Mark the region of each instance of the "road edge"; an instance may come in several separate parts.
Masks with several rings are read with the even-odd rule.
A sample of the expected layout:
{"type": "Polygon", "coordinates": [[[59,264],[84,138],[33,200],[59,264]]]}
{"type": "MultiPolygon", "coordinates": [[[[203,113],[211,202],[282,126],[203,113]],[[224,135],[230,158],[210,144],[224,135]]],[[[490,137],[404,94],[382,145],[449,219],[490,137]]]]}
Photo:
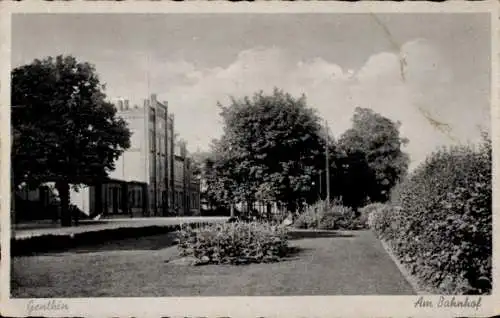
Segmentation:
{"type": "Polygon", "coordinates": [[[429,295],[434,293],[428,289],[422,286],[416,278],[412,275],[410,273],[400,261],[398,260],[389,244],[384,239],[379,239],[383,248],[395,264],[405,279],[416,293],[418,295],[429,295]]]}

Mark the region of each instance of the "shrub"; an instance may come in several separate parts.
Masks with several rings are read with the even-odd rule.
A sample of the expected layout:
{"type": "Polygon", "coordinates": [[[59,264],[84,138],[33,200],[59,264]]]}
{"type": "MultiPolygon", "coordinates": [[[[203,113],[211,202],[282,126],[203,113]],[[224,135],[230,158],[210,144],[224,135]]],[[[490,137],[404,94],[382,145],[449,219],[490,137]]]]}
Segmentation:
{"type": "Polygon", "coordinates": [[[189,227],[182,228],[179,232],[179,242],[178,247],[182,256],[194,256],[200,264],[240,264],[251,263],[272,262],[277,261],[288,253],[288,247],[287,232],[285,228],[262,223],[255,223],[237,222],[235,223],[215,224],[196,229],[189,227]]]}
{"type": "Polygon", "coordinates": [[[458,147],[440,150],[432,155],[405,180],[398,188],[397,197],[392,200],[401,205],[401,209],[383,208],[377,207],[370,215],[370,225],[378,235],[388,241],[401,261],[423,282],[428,286],[433,287],[442,293],[475,294],[490,293],[491,287],[492,224],[491,146],[488,141],[478,149],[470,147],[458,147]]]}
{"type": "Polygon", "coordinates": [[[369,227],[374,230],[378,237],[384,239],[388,232],[391,227],[391,222],[393,215],[393,209],[390,205],[378,203],[370,204],[361,209],[363,214],[364,213],[368,214],[367,218],[367,222],[369,227]]]}
{"type": "Polygon", "coordinates": [[[293,225],[298,228],[311,229],[336,230],[356,230],[364,227],[362,223],[353,210],[349,207],[344,206],[335,201],[329,205],[327,201],[318,201],[318,202],[308,207],[297,219],[293,225]]]}
{"type": "Polygon", "coordinates": [[[320,229],[327,229],[350,230],[355,230],[359,228],[359,223],[355,213],[352,208],[340,205],[332,205],[330,209],[326,211],[321,220],[319,226],[320,229]]]}
{"type": "Polygon", "coordinates": [[[325,212],[324,212],[327,208],[325,201],[320,201],[307,207],[305,211],[298,216],[294,223],[295,227],[303,229],[316,229],[319,227],[319,223],[322,216],[325,212]]]}

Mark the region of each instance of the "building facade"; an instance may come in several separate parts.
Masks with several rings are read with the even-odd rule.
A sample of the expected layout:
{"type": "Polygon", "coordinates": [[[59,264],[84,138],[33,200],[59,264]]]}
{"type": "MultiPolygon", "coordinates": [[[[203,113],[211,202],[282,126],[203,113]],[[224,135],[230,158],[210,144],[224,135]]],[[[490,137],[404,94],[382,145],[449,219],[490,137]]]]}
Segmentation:
{"type": "Polygon", "coordinates": [[[192,161],[187,152],[186,142],[180,141],[175,144],[174,153],[174,183],[173,187],[174,193],[174,208],[176,215],[200,215],[200,181],[193,176],[192,165],[192,161]]]}
{"type": "Polygon", "coordinates": [[[144,100],[142,106],[135,105],[131,106],[129,100],[119,99],[114,101],[117,111],[117,115],[126,121],[131,132],[131,145],[115,163],[115,170],[109,173],[110,180],[104,184],[98,184],[81,190],[77,193],[72,192],[71,201],[89,215],[100,214],[107,216],[148,216],[199,215],[199,183],[192,179],[188,156],[185,143],[177,143],[180,147],[176,147],[174,124],[174,116],[169,114],[167,102],[159,102],[154,93],[148,99],[144,100]],[[198,197],[197,201],[192,201],[191,196],[198,197]]]}

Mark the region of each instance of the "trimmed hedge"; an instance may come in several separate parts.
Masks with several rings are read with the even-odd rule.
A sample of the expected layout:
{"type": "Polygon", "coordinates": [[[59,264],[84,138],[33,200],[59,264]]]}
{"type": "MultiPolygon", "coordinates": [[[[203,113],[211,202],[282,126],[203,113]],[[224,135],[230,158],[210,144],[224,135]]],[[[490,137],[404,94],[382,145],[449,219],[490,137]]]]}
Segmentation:
{"type": "Polygon", "coordinates": [[[335,202],[329,204],[325,201],[318,201],[318,202],[308,207],[297,219],[294,223],[295,228],[308,229],[337,230],[355,230],[367,227],[366,226],[366,222],[361,218],[356,216],[356,213],[351,208],[339,204],[335,202]]]}
{"type": "Polygon", "coordinates": [[[370,226],[378,236],[389,243],[399,259],[424,285],[444,294],[487,294],[491,292],[492,222],[491,145],[487,140],[482,146],[475,148],[466,146],[440,150],[434,153],[403,182],[399,185],[393,203],[400,206],[374,206],[369,218],[370,226]]]}
{"type": "Polygon", "coordinates": [[[200,228],[194,229],[188,226],[182,228],[179,232],[179,242],[178,246],[181,256],[193,256],[198,260],[197,265],[210,264],[243,264],[252,263],[275,262],[289,253],[287,231],[284,227],[273,226],[266,223],[248,222],[237,222],[235,223],[215,224],[200,228]]]}
{"type": "MultiPolygon", "coordinates": [[[[71,234],[67,233],[61,234],[46,234],[38,236],[32,236],[24,238],[11,238],[10,242],[11,256],[27,256],[50,252],[61,252],[69,250],[72,248],[86,246],[96,246],[111,241],[150,236],[159,235],[177,231],[181,229],[181,225],[156,225],[137,227],[129,227],[125,225],[117,225],[117,228],[111,228],[87,231],[71,234]]],[[[208,223],[193,223],[191,227],[200,227],[208,223]]]]}

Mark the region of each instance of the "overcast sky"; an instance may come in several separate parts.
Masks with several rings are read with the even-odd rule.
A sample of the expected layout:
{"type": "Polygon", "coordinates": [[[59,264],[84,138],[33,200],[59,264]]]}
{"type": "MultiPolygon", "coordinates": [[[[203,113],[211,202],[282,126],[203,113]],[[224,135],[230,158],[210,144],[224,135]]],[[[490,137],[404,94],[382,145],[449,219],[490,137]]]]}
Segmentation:
{"type": "Polygon", "coordinates": [[[176,120],[176,129],[192,150],[206,150],[211,140],[220,136],[221,126],[217,101],[227,103],[229,96],[242,97],[260,90],[271,91],[274,86],[298,96],[305,92],[309,104],[328,120],[331,131],[337,137],[350,126],[350,119],[356,106],[369,107],[389,118],[402,122],[401,132],[411,141],[405,150],[411,155],[413,167],[439,146],[477,141],[480,135],[479,126],[490,129],[490,19],[486,14],[327,14],[172,14],[142,15],[138,14],[20,15],[13,18],[12,41],[12,66],[31,62],[35,58],[71,53],[80,60],[93,63],[107,87],[107,97],[127,97],[137,103],[149,93],[158,93],[160,100],[167,100],[176,120]],[[449,133],[433,126],[429,117],[450,127],[449,133]]]}

